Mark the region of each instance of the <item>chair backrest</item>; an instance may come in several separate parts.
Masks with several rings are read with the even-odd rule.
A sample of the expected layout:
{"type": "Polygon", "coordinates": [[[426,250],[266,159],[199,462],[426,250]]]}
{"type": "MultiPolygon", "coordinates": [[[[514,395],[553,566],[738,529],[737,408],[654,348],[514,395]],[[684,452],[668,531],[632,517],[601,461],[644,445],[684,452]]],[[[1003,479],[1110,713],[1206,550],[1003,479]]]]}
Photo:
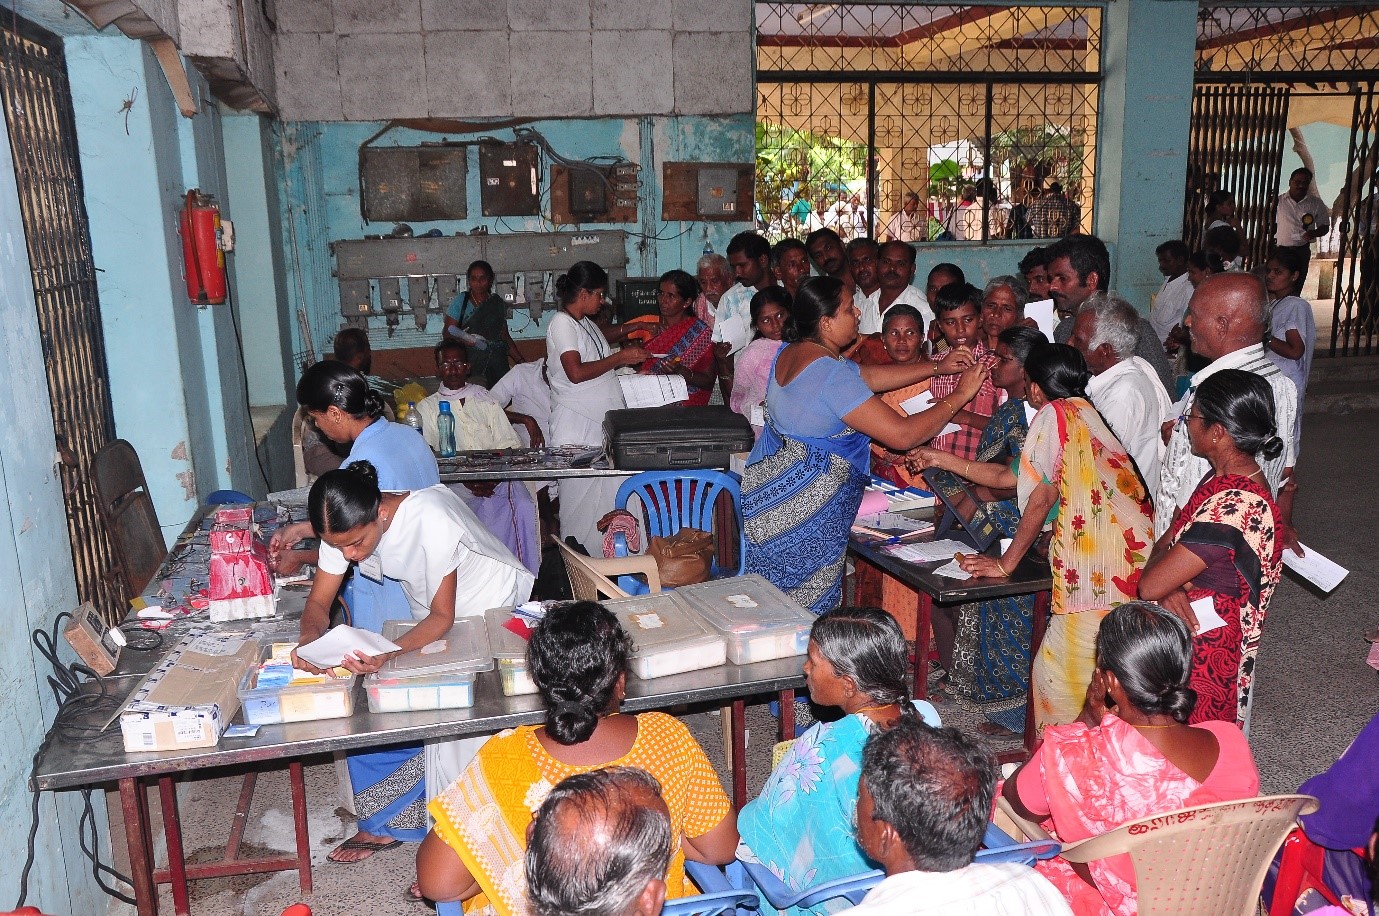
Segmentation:
{"type": "Polygon", "coordinates": [[[715,526],[715,507],[721,493],[731,498],[735,521],[737,569],[731,574],[740,575],[744,564],[746,539],[742,516],[740,482],[732,475],[714,469],[670,472],[651,471],[639,473],[625,480],[619,487],[616,498],[616,506],[625,510],[632,495],[638,495],[643,507],[647,537],[673,535],[685,526],[724,536],[715,526]]]}
{"type": "Polygon", "coordinates": [[[91,474],[97,500],[97,510],[107,529],[115,552],[117,571],[131,597],[139,595],[151,580],[167,554],[167,549],[137,453],[127,441],[121,439],[110,442],[97,451],[92,461],[91,474]]]}
{"type": "Polygon", "coordinates": [[[1063,848],[1062,857],[1071,862],[1082,863],[1129,853],[1135,868],[1139,914],[1146,916],[1250,916],[1258,911],[1260,889],[1273,857],[1301,814],[1311,813],[1320,806],[1316,798],[1304,795],[1280,795],[1191,807],[1133,821],[1109,832],[1063,848]]]}
{"type": "Polygon", "coordinates": [[[749,892],[733,890],[709,893],[666,901],[661,912],[663,916],[726,916],[737,913],[739,908],[746,911],[759,911],[760,904],[758,896],[749,892]]]}
{"type": "Polygon", "coordinates": [[[645,594],[655,594],[661,591],[661,582],[655,558],[643,556],[612,558],[591,558],[579,553],[557,538],[551,537],[562,552],[574,600],[598,601],[602,598],[627,598],[630,594],[619,586],[614,577],[639,575],[645,577],[646,585],[640,593],[645,594]]]}
{"type": "Polygon", "coordinates": [[[291,434],[294,470],[294,486],[298,488],[307,486],[313,482],[316,477],[307,473],[304,461],[304,453],[302,443],[304,425],[307,421],[307,413],[305,407],[299,407],[294,414],[291,427],[291,434]]]}

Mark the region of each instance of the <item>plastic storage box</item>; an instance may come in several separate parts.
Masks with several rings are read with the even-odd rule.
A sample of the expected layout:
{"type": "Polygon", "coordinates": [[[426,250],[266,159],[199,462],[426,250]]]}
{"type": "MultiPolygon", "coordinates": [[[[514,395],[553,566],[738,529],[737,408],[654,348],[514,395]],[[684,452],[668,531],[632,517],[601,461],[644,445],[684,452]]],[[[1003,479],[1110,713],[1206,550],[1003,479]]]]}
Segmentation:
{"type": "Polygon", "coordinates": [[[641,596],[605,602],[605,606],[615,614],[633,640],[634,648],[629,666],[638,678],[649,679],[723,665],[726,659],[726,646],[723,638],[711,632],[677,597],[676,593],[663,593],[655,595],[641,596]]]}
{"type": "Polygon", "coordinates": [[[717,580],[679,588],[674,593],[699,615],[712,631],[722,635],[726,643],[728,660],[740,665],[805,654],[815,616],[761,576],[751,575],[717,580]]]}
{"type": "MultiPolygon", "coordinates": [[[[347,717],[353,713],[355,677],[329,679],[319,683],[290,684],[279,686],[259,686],[260,667],[256,665],[248,671],[241,680],[238,693],[245,720],[249,725],[264,725],[347,717]]],[[[259,665],[271,657],[272,647],[267,646],[260,652],[259,665]]]]}
{"type": "MultiPolygon", "coordinates": [[[[494,664],[484,620],[476,617],[458,618],[448,635],[421,649],[401,655],[387,662],[379,672],[366,676],[364,681],[370,711],[375,713],[414,710],[464,708],[474,706],[474,680],[479,672],[492,670],[494,664]]],[[[384,622],[383,635],[394,642],[417,624],[414,620],[384,622]]]]}
{"type": "Polygon", "coordinates": [[[507,607],[486,610],[485,617],[488,635],[504,695],[511,696],[536,694],[539,690],[529,675],[526,656],[526,641],[503,626],[512,618],[512,609],[507,607]]]}

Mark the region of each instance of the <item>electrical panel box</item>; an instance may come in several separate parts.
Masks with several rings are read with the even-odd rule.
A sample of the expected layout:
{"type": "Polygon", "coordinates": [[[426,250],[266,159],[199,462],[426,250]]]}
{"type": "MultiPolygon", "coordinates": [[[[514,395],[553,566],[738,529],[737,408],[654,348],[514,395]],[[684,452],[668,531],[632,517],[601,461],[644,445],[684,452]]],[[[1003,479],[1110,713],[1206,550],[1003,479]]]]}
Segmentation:
{"type": "Polygon", "coordinates": [[[608,192],[610,185],[606,172],[601,169],[581,169],[570,169],[568,173],[569,191],[569,211],[576,216],[603,216],[608,210],[608,192]]]}
{"type": "Polygon", "coordinates": [[[361,151],[360,172],[361,207],[363,217],[369,221],[429,221],[467,218],[467,160],[465,147],[366,147],[361,151]]]}
{"type": "Polygon", "coordinates": [[[482,212],[484,216],[533,216],[539,214],[538,148],[533,143],[500,144],[483,142],[479,147],[479,158],[482,212]]]}
{"type": "Polygon", "coordinates": [[[737,216],[737,205],[739,174],[736,169],[714,168],[701,168],[698,172],[698,195],[697,206],[700,217],[712,217],[737,216]]]}
{"type": "Polygon", "coordinates": [[[703,221],[748,222],[752,219],[753,205],[754,165],[746,163],[664,162],[662,166],[662,219],[666,221],[703,221]]]}
{"type": "Polygon", "coordinates": [[[594,165],[575,167],[556,165],[551,167],[550,190],[550,219],[557,225],[591,223],[625,223],[638,221],[639,166],[630,162],[620,162],[608,166],[594,165]]]}

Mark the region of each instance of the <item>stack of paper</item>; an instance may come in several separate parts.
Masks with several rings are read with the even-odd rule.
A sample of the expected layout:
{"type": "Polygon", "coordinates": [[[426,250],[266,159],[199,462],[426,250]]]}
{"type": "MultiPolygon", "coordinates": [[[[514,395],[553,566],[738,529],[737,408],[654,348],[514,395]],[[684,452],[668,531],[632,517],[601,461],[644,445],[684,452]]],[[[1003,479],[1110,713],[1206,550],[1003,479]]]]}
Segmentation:
{"type": "Polygon", "coordinates": [[[332,628],[323,636],[312,642],[297,648],[298,657],[319,668],[326,669],[339,666],[346,657],[353,657],[356,653],[372,656],[395,651],[400,651],[400,647],[393,642],[374,632],[344,625],[332,628]]]}
{"type": "Polygon", "coordinates": [[[952,560],[957,552],[973,552],[969,545],[950,539],[945,539],[927,543],[897,545],[886,549],[888,553],[904,561],[915,563],[923,563],[952,560]]]}
{"type": "Polygon", "coordinates": [[[617,376],[627,408],[654,408],[686,401],[689,395],[686,380],[680,375],[632,374],[617,376]]]}

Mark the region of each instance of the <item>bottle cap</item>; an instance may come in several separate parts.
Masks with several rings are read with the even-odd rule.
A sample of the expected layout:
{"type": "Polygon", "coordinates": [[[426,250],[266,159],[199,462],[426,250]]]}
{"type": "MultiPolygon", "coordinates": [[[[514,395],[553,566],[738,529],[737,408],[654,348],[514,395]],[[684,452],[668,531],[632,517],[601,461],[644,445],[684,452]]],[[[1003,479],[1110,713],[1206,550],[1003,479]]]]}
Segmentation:
{"type": "Polygon", "coordinates": [[[450,413],[450,402],[442,400],[439,404],[440,412],[445,413],[450,413]]]}

